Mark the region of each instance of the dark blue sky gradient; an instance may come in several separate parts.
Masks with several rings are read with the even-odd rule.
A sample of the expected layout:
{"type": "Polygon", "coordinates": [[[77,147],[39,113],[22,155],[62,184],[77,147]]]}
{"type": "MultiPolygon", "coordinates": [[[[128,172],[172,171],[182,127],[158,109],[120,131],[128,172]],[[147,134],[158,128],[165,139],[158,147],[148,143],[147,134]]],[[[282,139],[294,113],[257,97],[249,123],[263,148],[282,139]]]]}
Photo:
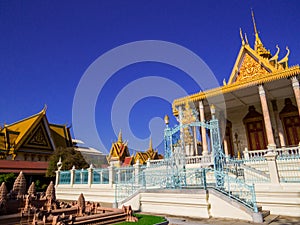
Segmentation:
{"type": "MultiPolygon", "coordinates": [[[[296,0],[284,1],[214,1],[140,1],[26,1],[0,0],[0,83],[1,87],[0,108],[0,124],[13,122],[36,113],[43,109],[44,103],[48,105],[47,115],[50,122],[72,125],[72,106],[74,94],[80,78],[91,63],[104,53],[115,47],[129,42],[143,40],[162,40],[176,43],[193,51],[205,61],[214,73],[221,84],[224,78],[228,79],[241,44],[239,33],[240,26],[247,33],[250,44],[253,45],[254,40],[250,9],[254,9],[257,24],[261,39],[266,47],[273,55],[276,51],[275,44],[281,47],[280,58],[286,54],[285,48],[287,44],[291,51],[289,65],[300,64],[300,15],[300,2],[296,0]]],[[[96,110],[97,127],[104,144],[109,148],[112,140],[116,139],[110,123],[110,111],[113,100],[124,85],[140,77],[153,75],[166,77],[186,88],[189,94],[199,91],[198,86],[181,71],[173,67],[156,63],[139,63],[127,67],[121,70],[112,77],[99,95],[96,110]]],[[[130,121],[134,133],[141,138],[146,138],[150,135],[147,122],[154,116],[162,117],[166,114],[171,114],[171,105],[163,100],[155,98],[147,98],[137,104],[132,110],[130,121]]],[[[95,147],[93,143],[86,143],[95,147]]],[[[172,118],[172,124],[176,121],[172,118]]]]}

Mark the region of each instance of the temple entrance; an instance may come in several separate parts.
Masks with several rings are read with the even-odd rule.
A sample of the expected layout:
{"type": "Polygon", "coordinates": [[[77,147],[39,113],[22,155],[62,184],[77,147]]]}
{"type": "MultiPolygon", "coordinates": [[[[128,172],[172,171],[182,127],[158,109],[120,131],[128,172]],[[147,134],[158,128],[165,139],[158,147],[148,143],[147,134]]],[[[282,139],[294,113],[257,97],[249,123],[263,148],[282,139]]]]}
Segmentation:
{"type": "Polygon", "coordinates": [[[299,144],[300,140],[300,120],[297,107],[293,105],[291,100],[292,99],[289,98],[285,99],[285,105],[281,112],[280,113],[280,118],[282,122],[284,128],[285,136],[287,143],[287,145],[292,146],[296,146],[299,144]]]}
{"type": "Polygon", "coordinates": [[[254,106],[250,106],[248,114],[244,117],[243,121],[245,126],[247,136],[248,144],[248,149],[251,150],[258,150],[265,149],[267,148],[267,144],[265,130],[263,119],[263,115],[259,113],[256,111],[254,106]]]}
{"type": "MultiPolygon", "coordinates": [[[[164,132],[165,156],[166,165],[168,181],[167,182],[167,188],[175,188],[182,187],[186,185],[186,153],[185,155],[187,130],[191,132],[196,129],[203,127],[210,130],[211,150],[211,155],[206,157],[210,159],[213,158],[213,169],[216,182],[216,187],[223,187],[224,183],[224,175],[223,171],[224,161],[224,154],[221,145],[220,133],[218,121],[213,114],[211,121],[207,122],[201,122],[197,121],[189,123],[183,125],[181,124],[172,128],[169,127],[168,117],[165,117],[165,121],[167,126],[164,132]]],[[[182,116],[180,111],[180,121],[182,116]]]]}

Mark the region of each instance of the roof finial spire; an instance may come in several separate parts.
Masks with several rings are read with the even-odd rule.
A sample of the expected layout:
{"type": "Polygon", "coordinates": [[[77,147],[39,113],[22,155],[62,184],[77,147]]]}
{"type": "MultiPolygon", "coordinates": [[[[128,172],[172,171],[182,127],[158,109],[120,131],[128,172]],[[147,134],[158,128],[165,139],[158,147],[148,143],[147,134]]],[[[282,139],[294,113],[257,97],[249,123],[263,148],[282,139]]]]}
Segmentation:
{"type": "Polygon", "coordinates": [[[249,44],[248,41],[247,34],[245,32],[244,36],[245,34],[245,41],[247,45],[249,44]]]}
{"type": "Polygon", "coordinates": [[[121,128],[118,135],[118,142],[121,142],[119,143],[123,142],[122,139],[122,133],[121,128]]]}
{"type": "Polygon", "coordinates": [[[254,29],[255,35],[258,35],[258,33],[255,20],[253,9],[251,9],[252,18],[254,29]]]}
{"type": "Polygon", "coordinates": [[[264,46],[262,42],[259,37],[258,32],[256,25],[255,19],[254,17],[254,13],[252,9],[251,8],[252,19],[254,28],[255,36],[255,40],[254,49],[261,57],[266,58],[268,59],[272,57],[270,53],[271,52],[267,50],[264,46]]]}
{"type": "Polygon", "coordinates": [[[242,32],[242,28],[240,28],[240,36],[242,43],[242,45],[245,45],[245,43],[242,32]]]}
{"type": "Polygon", "coordinates": [[[153,137],[150,137],[149,144],[149,149],[153,149],[152,138],[153,137]]]}

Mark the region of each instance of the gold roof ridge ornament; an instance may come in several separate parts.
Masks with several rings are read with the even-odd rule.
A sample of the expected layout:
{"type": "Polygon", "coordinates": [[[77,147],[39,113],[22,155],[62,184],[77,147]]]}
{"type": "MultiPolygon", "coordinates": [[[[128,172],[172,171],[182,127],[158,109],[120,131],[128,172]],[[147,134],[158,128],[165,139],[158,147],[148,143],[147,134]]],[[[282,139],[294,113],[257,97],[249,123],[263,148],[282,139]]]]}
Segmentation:
{"type": "Polygon", "coordinates": [[[118,142],[121,143],[123,142],[122,137],[122,133],[121,128],[118,135],[118,142]]]}
{"type": "Polygon", "coordinates": [[[269,62],[274,61],[275,63],[276,64],[278,60],[278,56],[280,51],[280,49],[278,45],[279,44],[276,45],[277,51],[273,57],[269,59],[269,62]]]}
{"type": "Polygon", "coordinates": [[[242,43],[242,45],[245,45],[245,41],[242,33],[242,28],[240,28],[240,36],[242,43]]]}
{"type": "Polygon", "coordinates": [[[282,58],[278,63],[278,64],[282,65],[284,69],[288,68],[288,57],[290,53],[290,51],[288,47],[289,46],[286,46],[287,54],[286,53],[285,57],[282,58]]]}
{"type": "Polygon", "coordinates": [[[153,149],[152,137],[150,136],[149,144],[149,148],[150,150],[153,149]]]}
{"type": "Polygon", "coordinates": [[[252,19],[254,28],[255,36],[255,40],[254,49],[261,57],[266,58],[268,59],[272,57],[272,54],[271,56],[270,51],[265,48],[259,36],[256,24],[253,10],[251,8],[252,19]]]}
{"type": "Polygon", "coordinates": [[[249,45],[247,35],[246,33],[244,34],[245,38],[246,45],[249,45]]]}

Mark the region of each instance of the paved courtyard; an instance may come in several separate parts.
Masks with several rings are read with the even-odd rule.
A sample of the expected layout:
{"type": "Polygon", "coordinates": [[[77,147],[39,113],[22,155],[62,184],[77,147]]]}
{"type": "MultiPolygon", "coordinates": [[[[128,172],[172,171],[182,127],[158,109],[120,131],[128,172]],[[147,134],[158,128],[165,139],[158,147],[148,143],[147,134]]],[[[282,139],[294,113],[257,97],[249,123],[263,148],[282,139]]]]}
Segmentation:
{"type": "MultiPolygon", "coordinates": [[[[169,225],[246,225],[257,224],[258,223],[254,223],[240,220],[222,219],[213,218],[209,219],[200,219],[182,218],[172,217],[166,216],[169,222],[169,225]]],[[[300,223],[300,217],[295,217],[277,216],[271,215],[268,219],[270,220],[263,223],[261,224],[282,225],[299,225],[300,223]]]]}

